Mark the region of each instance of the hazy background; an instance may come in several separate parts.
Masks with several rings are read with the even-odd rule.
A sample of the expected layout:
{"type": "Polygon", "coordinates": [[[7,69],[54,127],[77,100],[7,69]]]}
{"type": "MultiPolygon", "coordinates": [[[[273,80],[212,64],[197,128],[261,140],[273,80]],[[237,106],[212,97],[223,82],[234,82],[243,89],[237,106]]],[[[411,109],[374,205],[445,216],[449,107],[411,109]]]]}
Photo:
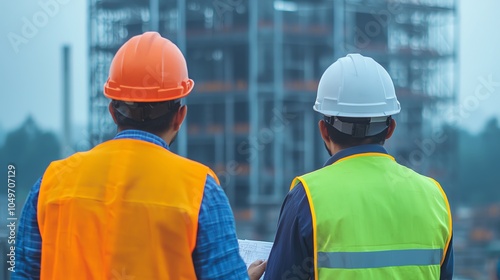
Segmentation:
{"type": "MultiPolygon", "coordinates": [[[[20,34],[23,24],[23,17],[30,18],[42,8],[34,1],[3,1],[0,5],[0,35],[0,81],[3,86],[1,94],[5,103],[0,113],[0,130],[10,130],[20,125],[27,115],[31,114],[42,128],[61,131],[61,90],[62,86],[60,69],[61,61],[61,44],[70,44],[72,48],[72,116],[75,126],[85,126],[88,116],[87,13],[87,1],[66,0],[68,4],[60,4],[60,12],[50,19],[46,26],[39,29],[37,34],[26,43],[19,46],[19,53],[15,52],[8,38],[10,32],[20,34]]],[[[492,75],[492,80],[500,82],[500,55],[499,51],[500,39],[500,18],[498,14],[500,7],[500,0],[483,0],[477,1],[459,0],[459,21],[460,37],[459,46],[460,84],[459,102],[465,102],[467,96],[472,95],[479,83],[477,78],[492,75]]],[[[463,119],[463,127],[472,132],[478,132],[492,116],[500,117],[500,90],[496,90],[486,102],[482,102],[474,112],[474,116],[463,119]]]]}

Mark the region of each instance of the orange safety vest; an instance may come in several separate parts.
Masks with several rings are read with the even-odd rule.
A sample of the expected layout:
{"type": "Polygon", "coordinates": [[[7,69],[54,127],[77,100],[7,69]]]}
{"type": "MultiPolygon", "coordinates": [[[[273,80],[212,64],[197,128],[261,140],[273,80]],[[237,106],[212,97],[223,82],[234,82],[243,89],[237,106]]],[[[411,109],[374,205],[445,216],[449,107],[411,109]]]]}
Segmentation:
{"type": "Polygon", "coordinates": [[[152,279],[196,279],[192,256],[196,243],[199,213],[207,174],[217,179],[214,173],[206,166],[179,156],[157,145],[145,141],[129,139],[118,139],[105,142],[88,152],[74,154],[66,159],[51,163],[43,176],[38,203],[38,222],[42,239],[41,279],[73,280],[82,279],[152,279]]]}

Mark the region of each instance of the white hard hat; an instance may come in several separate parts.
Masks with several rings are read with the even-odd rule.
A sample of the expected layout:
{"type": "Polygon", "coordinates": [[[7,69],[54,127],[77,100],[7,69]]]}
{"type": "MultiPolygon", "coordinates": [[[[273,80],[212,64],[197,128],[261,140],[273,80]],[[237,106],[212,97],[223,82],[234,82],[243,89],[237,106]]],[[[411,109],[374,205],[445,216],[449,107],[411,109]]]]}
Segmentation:
{"type": "Polygon", "coordinates": [[[316,101],[313,107],[314,110],[326,116],[351,117],[356,118],[387,117],[399,113],[401,108],[396,96],[393,83],[387,71],[379,64],[370,57],[365,57],[359,54],[350,54],[345,57],[339,59],[328,68],[321,77],[318,88],[316,101]]]}

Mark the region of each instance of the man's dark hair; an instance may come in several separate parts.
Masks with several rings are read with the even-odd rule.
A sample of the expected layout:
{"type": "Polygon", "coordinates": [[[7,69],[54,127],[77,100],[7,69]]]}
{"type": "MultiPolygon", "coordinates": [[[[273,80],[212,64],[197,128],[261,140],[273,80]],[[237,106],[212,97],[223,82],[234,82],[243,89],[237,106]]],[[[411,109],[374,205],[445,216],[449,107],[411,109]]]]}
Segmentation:
{"type": "MultiPolygon", "coordinates": [[[[379,133],[372,136],[360,137],[355,137],[349,134],[344,133],[338,130],[332,126],[328,120],[329,117],[325,117],[325,124],[327,128],[328,134],[330,138],[335,144],[339,145],[343,149],[356,146],[367,144],[378,144],[383,145],[388,132],[388,125],[391,119],[390,116],[387,121],[387,127],[379,133]]],[[[354,123],[369,123],[371,118],[355,118],[341,117],[337,117],[341,122],[354,123]]]]}
{"type": "Polygon", "coordinates": [[[176,100],[160,102],[129,102],[114,100],[112,100],[112,109],[114,113],[118,127],[121,129],[135,129],[157,134],[167,131],[171,126],[175,115],[178,111],[181,105],[180,100],[176,100]]]}

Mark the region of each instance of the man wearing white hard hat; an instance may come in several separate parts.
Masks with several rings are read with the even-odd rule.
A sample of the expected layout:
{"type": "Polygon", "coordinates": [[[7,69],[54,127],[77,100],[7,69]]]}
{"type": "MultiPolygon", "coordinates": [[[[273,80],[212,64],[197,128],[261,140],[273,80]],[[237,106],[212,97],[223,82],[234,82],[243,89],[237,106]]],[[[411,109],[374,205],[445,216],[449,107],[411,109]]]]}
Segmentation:
{"type": "Polygon", "coordinates": [[[433,179],[419,174],[397,163],[382,146],[392,135],[397,124],[391,117],[400,112],[400,107],[391,78],[385,69],[371,58],[356,54],[350,54],[334,62],[321,77],[313,109],[324,116],[319,122],[319,129],[326,148],[331,157],[321,169],[295,178],[282,207],[274,244],[268,262],[265,279],[453,279],[452,220],[448,200],[439,183],[433,179]]]}

